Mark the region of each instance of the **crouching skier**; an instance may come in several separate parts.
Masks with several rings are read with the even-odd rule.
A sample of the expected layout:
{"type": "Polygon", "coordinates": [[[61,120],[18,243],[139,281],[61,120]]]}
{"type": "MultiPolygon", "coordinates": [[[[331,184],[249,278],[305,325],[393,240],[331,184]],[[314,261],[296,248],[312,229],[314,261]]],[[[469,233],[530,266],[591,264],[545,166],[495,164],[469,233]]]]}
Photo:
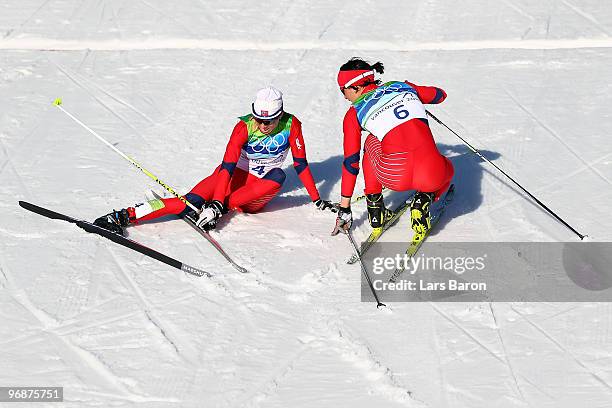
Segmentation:
{"type": "Polygon", "coordinates": [[[448,189],[454,173],[452,163],[438,151],[429,126],[424,104],[436,104],[445,100],[447,94],[439,87],[419,86],[409,82],[392,81],[382,84],[380,80],[375,80],[375,73],[384,73],[383,63],[378,62],[372,65],[358,58],[353,58],[339,68],[338,84],[343,95],[352,105],[346,113],[343,121],[344,141],[344,159],[342,171],[341,201],[333,235],[350,229],[352,222],[350,203],[359,169],[362,130],[368,131],[364,147],[363,168],[369,220],[372,227],[381,229],[386,221],[393,215],[392,211],[385,208],[381,192],[383,186],[396,191],[417,190],[410,207],[412,228],[416,234],[425,234],[430,228],[430,205],[448,189]]]}
{"type": "Polygon", "coordinates": [[[321,210],[335,210],[330,201],[321,199],[308,165],[300,121],[293,115],[283,110],[282,92],[272,87],[268,87],[258,91],[250,114],[240,117],[231,134],[222,162],[211,175],[198,183],[185,197],[190,203],[203,210],[199,215],[177,198],[168,198],[149,201],[117,211],[115,210],[95,220],[93,224],[123,235],[123,228],[141,221],[146,221],[173,214],[192,217],[199,227],[206,231],[215,228],[217,221],[230,210],[248,213],[257,213],[280,191],[286,176],[281,167],[291,149],[294,168],[316,207],[321,210]]]}

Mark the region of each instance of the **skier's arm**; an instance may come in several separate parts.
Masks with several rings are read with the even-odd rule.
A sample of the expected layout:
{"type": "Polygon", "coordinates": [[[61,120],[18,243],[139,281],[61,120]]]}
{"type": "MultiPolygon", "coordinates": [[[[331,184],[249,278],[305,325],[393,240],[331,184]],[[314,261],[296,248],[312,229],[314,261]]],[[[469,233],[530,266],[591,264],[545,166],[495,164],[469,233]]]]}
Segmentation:
{"type": "Polygon", "coordinates": [[[289,139],[293,161],[293,165],[296,172],[302,183],[305,187],[312,201],[317,201],[320,197],[309,166],[307,161],[306,154],[305,145],[302,133],[301,122],[295,117],[293,117],[291,127],[289,139]]]}
{"type": "Polygon", "coordinates": [[[418,96],[422,103],[427,104],[437,104],[442,102],[446,99],[447,95],[443,89],[431,86],[420,86],[406,81],[406,83],[414,88],[417,92],[418,96]]]}
{"type": "Polygon", "coordinates": [[[341,194],[343,198],[348,198],[352,197],[357,177],[359,173],[361,141],[361,127],[358,121],[356,111],[352,106],[345,115],[343,123],[343,127],[344,139],[343,143],[344,149],[344,159],[342,169],[342,175],[341,194]]]}
{"type": "Polygon", "coordinates": [[[241,153],[242,146],[247,142],[248,134],[246,125],[243,121],[239,121],[235,126],[231,135],[221,164],[218,171],[217,182],[213,196],[213,200],[216,200],[222,203],[224,202],[228,185],[241,153]]]}

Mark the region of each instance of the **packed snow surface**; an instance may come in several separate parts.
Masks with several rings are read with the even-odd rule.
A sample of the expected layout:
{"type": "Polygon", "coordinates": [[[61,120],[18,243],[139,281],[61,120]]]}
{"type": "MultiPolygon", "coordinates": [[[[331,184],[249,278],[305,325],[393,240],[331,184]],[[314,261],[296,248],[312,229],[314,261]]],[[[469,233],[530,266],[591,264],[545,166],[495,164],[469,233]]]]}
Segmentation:
{"type": "MultiPolygon", "coordinates": [[[[342,118],[348,106],[334,82],[338,67],[353,55],[385,63],[385,78],[445,88],[449,99],[429,109],[593,241],[611,241],[612,163],[612,5],[598,0],[402,1],[230,1],[10,0],[0,3],[0,386],[62,386],[67,407],[577,407],[604,408],[612,405],[612,305],[608,303],[394,303],[383,311],[360,301],[360,268],[345,263],[352,250],[344,236],[330,237],[334,216],[316,211],[287,160],[287,179],[282,192],[261,214],[228,216],[213,235],[251,274],[239,274],[182,220],[148,223],[129,229],[130,237],[189,264],[214,272],[215,278],[195,278],[69,225],[24,211],[16,203],[22,199],[87,220],[146,199],[158,186],[52,105],[61,96],[66,109],[176,190],[186,192],[219,164],[236,117],[248,113],[256,90],[271,83],[285,92],[285,108],[302,120],[309,162],[323,198],[339,200],[342,153],[342,118]]],[[[429,239],[439,241],[574,241],[576,237],[470,151],[451,132],[431,122],[439,149],[455,163],[457,192],[442,227],[429,239]]],[[[354,205],[356,239],[364,239],[369,231],[364,203],[354,205]]],[[[408,241],[410,226],[406,216],[384,240],[408,241]]],[[[387,203],[397,203],[404,195],[392,192],[387,203]]]]}

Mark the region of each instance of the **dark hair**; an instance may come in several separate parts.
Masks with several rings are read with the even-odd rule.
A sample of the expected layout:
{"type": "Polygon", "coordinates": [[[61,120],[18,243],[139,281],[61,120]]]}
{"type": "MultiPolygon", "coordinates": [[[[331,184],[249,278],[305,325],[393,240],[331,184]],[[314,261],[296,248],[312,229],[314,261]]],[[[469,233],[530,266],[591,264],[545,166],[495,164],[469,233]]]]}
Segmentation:
{"type": "MultiPolygon", "coordinates": [[[[359,70],[373,70],[380,74],[384,73],[384,66],[382,62],[377,62],[371,65],[364,60],[358,57],[354,57],[345,63],[340,67],[340,71],[359,70]]],[[[363,86],[374,84],[380,85],[381,83],[380,79],[375,81],[369,81],[363,84],[363,86]]]]}

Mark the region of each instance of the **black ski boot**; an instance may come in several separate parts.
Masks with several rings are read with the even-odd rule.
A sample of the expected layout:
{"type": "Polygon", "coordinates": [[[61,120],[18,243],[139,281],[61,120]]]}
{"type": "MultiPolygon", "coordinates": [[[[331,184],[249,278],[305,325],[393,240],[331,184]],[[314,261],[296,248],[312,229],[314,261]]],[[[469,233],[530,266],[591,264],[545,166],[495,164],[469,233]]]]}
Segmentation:
{"type": "Polygon", "coordinates": [[[414,232],[418,234],[425,234],[431,227],[430,207],[435,197],[434,193],[417,192],[412,200],[410,208],[411,216],[411,225],[414,232]]]}
{"type": "Polygon", "coordinates": [[[130,209],[123,209],[119,211],[115,210],[108,214],[100,217],[96,219],[93,223],[95,225],[120,235],[124,235],[124,227],[127,227],[130,223],[135,221],[134,209],[132,207],[131,210],[132,216],[130,216],[130,209]]]}
{"type": "Polygon", "coordinates": [[[367,194],[366,197],[368,213],[368,218],[371,226],[374,230],[381,229],[386,222],[394,215],[393,211],[386,209],[384,205],[382,193],[378,193],[374,194],[367,194]]]}

